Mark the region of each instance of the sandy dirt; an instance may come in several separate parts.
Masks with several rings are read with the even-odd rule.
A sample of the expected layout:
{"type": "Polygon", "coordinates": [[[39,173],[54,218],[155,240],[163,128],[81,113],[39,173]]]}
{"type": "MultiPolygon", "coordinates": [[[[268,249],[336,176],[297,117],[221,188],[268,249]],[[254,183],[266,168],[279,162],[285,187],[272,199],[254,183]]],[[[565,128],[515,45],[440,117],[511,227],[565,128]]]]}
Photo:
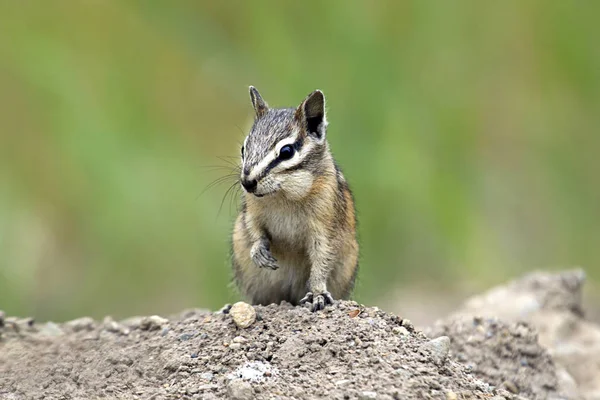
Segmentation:
{"type": "MultiPolygon", "coordinates": [[[[344,399],[595,399],[593,391],[583,392],[568,366],[553,359],[555,348],[542,346],[534,324],[480,315],[479,310],[468,316],[463,309],[423,332],[417,331],[407,319],[351,302],[339,302],[322,312],[312,313],[306,309],[285,304],[250,308],[250,326],[244,329],[237,326],[238,314],[191,310],[167,319],[156,316],[132,318],[117,322],[107,318],[101,322],[83,318],[62,324],[36,322],[32,320],[0,316],[0,399],[79,399],[112,398],[135,399],[260,399],[289,398],[304,399],[321,398],[344,399]]],[[[581,323],[582,311],[576,301],[560,308],[581,323]]],[[[548,305],[540,303],[539,311],[548,305]]],[[[555,279],[545,283],[550,287],[555,279]]]]}

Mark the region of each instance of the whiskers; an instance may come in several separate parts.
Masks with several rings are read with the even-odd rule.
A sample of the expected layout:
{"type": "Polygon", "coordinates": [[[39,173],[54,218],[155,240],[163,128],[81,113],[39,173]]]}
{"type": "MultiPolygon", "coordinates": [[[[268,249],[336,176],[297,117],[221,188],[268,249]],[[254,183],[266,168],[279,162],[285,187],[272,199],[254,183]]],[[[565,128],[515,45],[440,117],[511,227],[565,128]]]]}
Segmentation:
{"type": "Polygon", "coordinates": [[[202,167],[206,173],[214,172],[225,173],[211,182],[201,191],[197,198],[199,198],[211,189],[226,184],[228,185],[226,190],[221,200],[218,212],[215,218],[218,218],[229,196],[229,212],[231,213],[232,206],[236,205],[235,202],[239,197],[241,189],[239,182],[241,167],[234,161],[235,157],[217,157],[227,165],[218,165],[202,166],[202,167]]]}

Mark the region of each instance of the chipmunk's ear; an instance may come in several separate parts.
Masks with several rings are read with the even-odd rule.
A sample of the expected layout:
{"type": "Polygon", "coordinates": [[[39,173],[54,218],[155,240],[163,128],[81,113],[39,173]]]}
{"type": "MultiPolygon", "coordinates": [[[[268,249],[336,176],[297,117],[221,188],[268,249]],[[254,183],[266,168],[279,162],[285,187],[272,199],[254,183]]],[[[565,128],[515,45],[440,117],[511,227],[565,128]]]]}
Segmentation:
{"type": "Polygon", "coordinates": [[[249,89],[251,101],[256,114],[258,118],[264,115],[268,110],[268,105],[262,98],[260,94],[256,88],[250,85],[249,89]]]}
{"type": "Polygon", "coordinates": [[[314,136],[316,139],[321,140],[325,138],[327,124],[325,106],[325,98],[323,92],[316,90],[305,99],[297,109],[295,114],[296,118],[306,130],[307,134],[314,136]]]}

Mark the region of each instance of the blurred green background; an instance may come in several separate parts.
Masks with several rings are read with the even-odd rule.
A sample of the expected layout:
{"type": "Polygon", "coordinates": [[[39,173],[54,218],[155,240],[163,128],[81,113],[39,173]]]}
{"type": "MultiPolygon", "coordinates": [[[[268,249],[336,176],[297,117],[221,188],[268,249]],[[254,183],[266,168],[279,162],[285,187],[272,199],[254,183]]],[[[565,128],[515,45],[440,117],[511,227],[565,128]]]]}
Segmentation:
{"type": "Polygon", "coordinates": [[[534,1],[479,2],[475,1],[224,1],[1,1],[0,7],[0,308],[11,314],[58,320],[82,316],[171,313],[187,307],[217,307],[238,297],[229,287],[229,236],[236,208],[226,201],[218,214],[227,184],[200,194],[209,183],[226,172],[203,167],[228,164],[217,157],[236,157],[252,117],[247,87],[254,84],[272,106],[295,106],[313,89],[323,89],[328,100],[331,146],[355,193],[360,217],[361,269],[355,298],[364,303],[394,305],[394,299],[407,291],[450,296],[475,291],[535,268],[555,269],[583,265],[592,283],[600,281],[600,2],[534,1]]]}

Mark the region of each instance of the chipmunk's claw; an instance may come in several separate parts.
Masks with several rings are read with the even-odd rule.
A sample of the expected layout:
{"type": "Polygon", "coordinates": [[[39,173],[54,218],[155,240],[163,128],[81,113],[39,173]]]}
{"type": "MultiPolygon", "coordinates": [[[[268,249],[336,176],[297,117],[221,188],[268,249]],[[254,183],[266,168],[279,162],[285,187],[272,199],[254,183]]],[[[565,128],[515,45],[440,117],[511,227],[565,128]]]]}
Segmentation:
{"type": "Polygon", "coordinates": [[[255,264],[260,268],[268,268],[274,270],[278,269],[279,267],[277,263],[277,259],[271,254],[270,250],[266,247],[261,245],[254,249],[251,254],[252,259],[255,264]]]}
{"type": "Polygon", "coordinates": [[[225,304],[218,312],[218,313],[225,314],[229,314],[230,309],[231,311],[232,305],[230,304],[225,304]]]}
{"type": "Polygon", "coordinates": [[[303,305],[307,303],[312,303],[314,297],[312,292],[307,292],[307,293],[299,302],[300,305],[303,305]]]}
{"type": "Polygon", "coordinates": [[[310,307],[311,311],[315,312],[324,309],[328,305],[334,304],[334,300],[331,294],[327,290],[325,292],[315,295],[311,292],[307,292],[307,294],[300,300],[299,304],[303,305],[309,303],[310,303],[310,307]]]}

